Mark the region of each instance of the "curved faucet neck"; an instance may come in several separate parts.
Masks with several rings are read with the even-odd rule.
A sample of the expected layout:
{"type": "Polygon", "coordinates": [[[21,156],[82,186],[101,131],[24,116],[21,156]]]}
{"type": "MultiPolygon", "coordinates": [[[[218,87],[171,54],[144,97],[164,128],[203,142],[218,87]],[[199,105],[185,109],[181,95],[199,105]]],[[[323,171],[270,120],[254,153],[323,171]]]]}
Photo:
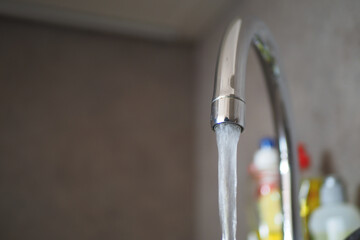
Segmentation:
{"type": "Polygon", "coordinates": [[[211,125],[214,129],[218,124],[225,123],[230,123],[239,125],[243,131],[245,127],[245,85],[246,67],[250,45],[254,46],[263,70],[271,104],[278,143],[278,147],[280,159],[279,164],[279,168],[281,183],[281,188],[283,220],[283,239],[290,240],[296,240],[301,239],[301,230],[299,212],[299,208],[297,196],[298,192],[298,169],[295,152],[293,132],[291,124],[289,101],[287,89],[285,85],[285,81],[279,66],[279,60],[276,45],[268,29],[265,24],[258,20],[250,20],[244,23],[241,19],[237,19],[230,24],[223,38],[218,58],[215,79],[214,91],[211,109],[211,125]]]}

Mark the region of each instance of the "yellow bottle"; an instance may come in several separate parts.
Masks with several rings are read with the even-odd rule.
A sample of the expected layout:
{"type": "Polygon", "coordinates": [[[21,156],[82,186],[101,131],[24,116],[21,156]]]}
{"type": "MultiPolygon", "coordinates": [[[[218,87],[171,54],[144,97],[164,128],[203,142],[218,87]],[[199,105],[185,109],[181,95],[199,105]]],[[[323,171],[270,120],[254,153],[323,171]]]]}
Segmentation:
{"type": "Polygon", "coordinates": [[[282,236],[282,217],[280,201],[280,193],[278,188],[274,187],[271,190],[268,185],[263,185],[262,188],[264,192],[258,199],[258,204],[260,217],[260,221],[259,232],[261,239],[266,240],[281,240],[282,236]]]}
{"type": "MultiPolygon", "coordinates": [[[[303,233],[304,240],[310,240],[310,235],[308,226],[309,222],[309,218],[312,212],[320,206],[320,189],[322,185],[322,178],[309,178],[303,180],[301,184],[299,195],[300,211],[300,216],[302,221],[302,225],[303,233]]],[[[303,143],[299,143],[298,148],[298,156],[300,168],[301,170],[305,170],[309,168],[310,164],[310,158],[303,143]]]]}
{"type": "Polygon", "coordinates": [[[322,179],[318,178],[311,178],[303,180],[300,189],[299,199],[300,205],[300,215],[302,220],[303,234],[304,240],[310,240],[310,236],[308,226],[309,222],[309,218],[312,212],[320,206],[320,200],[319,193],[322,183],[322,179]]]}
{"type": "Polygon", "coordinates": [[[282,240],[282,222],[281,199],[279,185],[279,180],[278,165],[279,159],[278,152],[274,147],[274,140],[269,138],[265,138],[260,141],[260,149],[255,154],[251,170],[253,175],[257,181],[257,204],[259,224],[258,231],[260,240],[282,240]]]}

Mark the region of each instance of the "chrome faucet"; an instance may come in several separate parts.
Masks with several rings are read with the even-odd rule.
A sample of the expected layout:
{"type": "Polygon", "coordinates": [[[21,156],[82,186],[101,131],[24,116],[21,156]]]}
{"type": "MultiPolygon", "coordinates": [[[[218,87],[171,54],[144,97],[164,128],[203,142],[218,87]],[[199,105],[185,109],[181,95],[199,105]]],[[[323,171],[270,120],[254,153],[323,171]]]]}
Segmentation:
{"type": "Polygon", "coordinates": [[[280,157],[279,166],[281,189],[281,201],[283,217],[283,239],[288,240],[297,240],[302,239],[299,212],[298,197],[298,164],[296,158],[289,105],[288,93],[285,84],[285,80],[280,70],[278,54],[275,43],[267,27],[260,21],[255,19],[245,20],[237,19],[231,23],[224,36],[222,41],[217,63],[214,91],[211,108],[211,125],[214,130],[218,124],[229,123],[238,125],[243,132],[245,125],[245,76],[248,53],[251,45],[254,46],[263,70],[271,104],[276,132],[277,138],[277,143],[280,157]]]}

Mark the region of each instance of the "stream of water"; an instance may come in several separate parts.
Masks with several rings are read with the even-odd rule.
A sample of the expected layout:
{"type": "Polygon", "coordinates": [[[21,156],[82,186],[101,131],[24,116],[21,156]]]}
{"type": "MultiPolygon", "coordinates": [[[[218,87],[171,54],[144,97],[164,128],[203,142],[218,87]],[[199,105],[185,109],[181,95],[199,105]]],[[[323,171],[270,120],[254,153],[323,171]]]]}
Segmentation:
{"type": "Polygon", "coordinates": [[[219,195],[219,212],[222,231],[222,240],[236,240],[237,211],[236,203],[237,187],[237,146],[240,136],[240,127],[233,124],[220,124],[215,128],[218,150],[218,173],[219,195]]]}

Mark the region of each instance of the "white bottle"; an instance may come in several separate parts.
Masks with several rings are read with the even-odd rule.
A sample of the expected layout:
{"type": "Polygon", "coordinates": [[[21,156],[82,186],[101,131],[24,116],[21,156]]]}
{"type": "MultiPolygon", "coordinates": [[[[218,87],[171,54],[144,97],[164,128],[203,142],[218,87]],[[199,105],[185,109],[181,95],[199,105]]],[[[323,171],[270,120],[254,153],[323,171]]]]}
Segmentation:
{"type": "Polygon", "coordinates": [[[343,188],[339,180],[335,176],[330,176],[326,178],[320,191],[320,196],[321,206],[311,214],[309,224],[309,230],[313,240],[342,240],[355,230],[360,227],[360,216],[358,210],[353,206],[344,202],[344,197],[343,188]]]}

